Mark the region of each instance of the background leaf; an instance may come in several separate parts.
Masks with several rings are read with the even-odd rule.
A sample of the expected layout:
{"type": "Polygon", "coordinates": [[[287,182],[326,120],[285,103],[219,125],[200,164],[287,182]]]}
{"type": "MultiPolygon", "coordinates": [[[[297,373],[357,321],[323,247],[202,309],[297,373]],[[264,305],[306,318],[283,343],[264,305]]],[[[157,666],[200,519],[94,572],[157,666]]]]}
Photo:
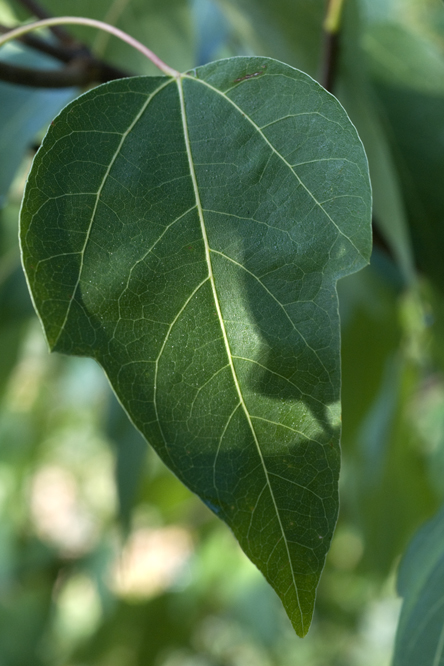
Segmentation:
{"type": "Polygon", "coordinates": [[[301,69],[314,77],[318,74],[320,63],[320,49],[322,41],[322,25],[325,9],[325,3],[321,0],[312,0],[308,2],[300,0],[219,0],[221,6],[227,10],[235,10],[234,14],[227,11],[234,30],[247,47],[262,55],[274,57],[301,69]]]}
{"type": "MultiPolygon", "coordinates": [[[[102,20],[121,29],[148,46],[161,58],[173,67],[182,71],[194,66],[194,32],[191,16],[190,3],[186,0],[123,0],[75,0],[46,0],[45,7],[56,15],[85,16],[102,20]]],[[[130,72],[150,75],[157,73],[156,67],[136,50],[107,33],[80,26],[69,28],[83,42],[89,44],[97,56],[114,63],[130,72]]]]}
{"type": "Polygon", "coordinates": [[[385,118],[379,107],[377,97],[374,92],[361,42],[366,38],[368,31],[360,15],[358,3],[352,0],[346,3],[341,29],[340,45],[337,82],[334,91],[344,105],[364,144],[368,158],[372,185],[374,221],[387,242],[407,284],[412,282],[414,274],[414,264],[408,229],[408,222],[392,149],[386,130],[385,118]]]}
{"type": "Polygon", "coordinates": [[[403,558],[398,575],[398,592],[404,599],[397,635],[393,666],[416,666],[420,664],[427,666],[440,666],[444,661],[444,646],[442,629],[444,621],[444,600],[443,596],[444,576],[444,558],[443,551],[444,529],[444,510],[440,509],[439,513],[418,531],[403,558]]]}
{"type": "MultiPolygon", "coordinates": [[[[72,89],[54,90],[37,89],[0,82],[0,95],[2,102],[0,106],[0,147],[2,158],[0,162],[0,208],[5,205],[7,193],[26,152],[36,135],[66,104],[73,97],[74,93],[72,89]]],[[[15,65],[52,68],[60,66],[52,58],[40,54],[36,54],[15,46],[10,46],[1,50],[1,59],[15,65]]]]}
{"type": "Polygon", "coordinates": [[[416,408],[412,408],[412,398],[418,379],[419,369],[398,351],[403,332],[398,311],[401,281],[390,265],[375,253],[371,265],[359,273],[339,283],[342,329],[342,367],[345,378],[342,394],[343,420],[342,444],[345,472],[349,480],[343,487],[341,497],[342,520],[351,520],[361,535],[365,546],[360,566],[379,575],[388,575],[398,557],[419,525],[433,513],[439,503],[430,485],[426,459],[413,422],[416,408]],[[368,355],[363,355],[362,349],[372,350],[368,355]],[[390,270],[392,285],[388,287],[390,270]]]}
{"type": "Polygon", "coordinates": [[[310,624],[316,588],[336,522],[339,461],[340,408],[339,323],[335,280],[365,265],[370,253],[370,191],[366,159],[357,134],[338,102],[307,76],[280,63],[262,58],[241,58],[214,63],[178,80],[140,78],[103,85],[67,107],[53,124],[33,165],[22,211],[22,246],[29,283],[51,347],[60,352],[93,356],[102,364],[129,416],[180,479],[231,526],[243,549],[277,590],[298,634],[305,635],[310,624]]]}
{"type": "Polygon", "coordinates": [[[110,440],[114,444],[116,452],[116,464],[115,473],[116,487],[119,503],[119,516],[122,527],[125,533],[129,532],[132,511],[139,486],[144,473],[144,465],[146,457],[146,447],[144,439],[131,423],[112,392],[110,390],[110,398],[106,431],[110,440]]]}

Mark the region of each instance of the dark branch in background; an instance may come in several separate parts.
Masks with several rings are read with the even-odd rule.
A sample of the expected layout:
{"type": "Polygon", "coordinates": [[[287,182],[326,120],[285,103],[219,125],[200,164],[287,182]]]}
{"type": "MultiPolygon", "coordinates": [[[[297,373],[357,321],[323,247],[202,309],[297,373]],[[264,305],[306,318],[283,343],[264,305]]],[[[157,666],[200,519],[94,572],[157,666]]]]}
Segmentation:
{"type": "Polygon", "coordinates": [[[108,75],[100,63],[94,61],[86,58],[73,59],[66,67],[61,69],[45,70],[40,70],[14,65],[0,61],[0,79],[10,83],[35,87],[46,88],[84,87],[94,82],[105,82],[119,78],[114,75],[108,75]]]}
{"type": "MultiPolygon", "coordinates": [[[[325,21],[324,19],[322,69],[320,81],[324,88],[333,94],[337,77],[340,52],[341,26],[341,16],[345,0],[328,0],[325,21]]],[[[395,261],[394,255],[392,249],[385,239],[379,229],[377,221],[372,217],[373,243],[374,247],[377,247],[392,260],[395,261]]]]}
{"type": "MultiPolygon", "coordinates": [[[[96,59],[87,47],[83,45],[79,45],[72,49],[45,41],[35,37],[25,36],[19,40],[33,49],[51,56],[59,61],[64,62],[67,66],[61,69],[35,69],[11,64],[0,60],[0,80],[15,84],[33,87],[49,88],[84,87],[94,83],[103,83],[120,78],[131,77],[130,73],[100,60],[96,59]]],[[[9,28],[0,25],[0,32],[8,32],[9,28]]]]}
{"type": "MultiPolygon", "coordinates": [[[[78,43],[72,46],[67,46],[60,44],[46,41],[33,35],[28,34],[21,37],[18,41],[35,50],[48,55],[66,64],[70,64],[77,60],[77,68],[79,68],[79,61],[83,60],[83,68],[90,70],[86,84],[93,82],[104,82],[118,78],[123,78],[131,76],[133,74],[95,58],[88,47],[84,44],[78,43]],[[90,79],[94,72],[97,78],[90,79]]],[[[45,87],[43,75],[50,75],[52,71],[44,70],[39,72],[42,76],[42,83],[36,83],[26,82],[25,78],[15,82],[6,74],[4,79],[1,70],[3,64],[0,60],[0,79],[32,86],[45,87]]],[[[70,83],[63,83],[63,78],[60,76],[60,85],[55,86],[48,83],[48,87],[66,87],[70,83]]],[[[0,24],[0,33],[6,33],[13,29],[0,24]]],[[[37,71],[29,68],[29,71],[35,72],[37,71]]],[[[70,76],[67,71],[67,76],[70,76]]]]}
{"type": "MultiPolygon", "coordinates": [[[[108,81],[131,76],[129,72],[120,69],[100,60],[96,59],[87,46],[70,38],[69,42],[65,41],[61,44],[57,42],[49,42],[32,35],[25,35],[18,40],[33,49],[46,54],[68,65],[64,68],[56,70],[40,70],[16,65],[0,61],[0,79],[10,83],[34,87],[53,88],[76,87],[85,87],[94,83],[104,83],[108,81]]],[[[0,33],[6,33],[12,29],[5,26],[0,25],[0,33]]],[[[47,12],[40,11],[38,18],[47,12]]]]}
{"type": "Polygon", "coordinates": [[[321,83],[326,90],[333,92],[338,66],[340,43],[341,17],[345,0],[327,0],[327,4],[325,17],[323,25],[323,46],[321,83]]]}
{"type": "MultiPolygon", "coordinates": [[[[28,10],[32,16],[34,16],[39,19],[44,19],[51,18],[52,15],[43,7],[39,3],[34,0],[18,0],[18,3],[28,10]]],[[[77,40],[65,29],[61,26],[53,26],[49,28],[53,34],[63,43],[67,45],[75,44],[77,40]]]]}
{"type": "Polygon", "coordinates": [[[324,54],[322,66],[321,83],[324,88],[330,92],[333,92],[336,75],[340,44],[340,32],[331,33],[324,30],[324,37],[323,52],[324,54]]]}
{"type": "MultiPolygon", "coordinates": [[[[49,55],[54,58],[66,63],[70,62],[75,54],[80,55],[85,55],[83,45],[77,45],[75,49],[72,47],[67,47],[58,43],[45,41],[45,40],[31,34],[25,34],[17,40],[33,49],[49,55]]],[[[4,34],[13,29],[11,28],[0,24],[0,33],[4,34]]]]}
{"type": "Polygon", "coordinates": [[[385,238],[379,230],[378,222],[373,215],[372,220],[373,242],[373,246],[378,248],[382,252],[389,257],[392,261],[396,263],[395,257],[392,249],[385,239],[385,238]]]}

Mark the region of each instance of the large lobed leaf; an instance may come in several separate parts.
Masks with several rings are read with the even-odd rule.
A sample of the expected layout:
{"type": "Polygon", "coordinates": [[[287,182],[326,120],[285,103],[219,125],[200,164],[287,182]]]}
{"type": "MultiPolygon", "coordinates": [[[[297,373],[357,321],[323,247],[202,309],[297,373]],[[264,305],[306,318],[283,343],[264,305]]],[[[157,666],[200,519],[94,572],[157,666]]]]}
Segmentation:
{"type": "Polygon", "coordinates": [[[340,421],[340,346],[336,279],[361,268],[370,257],[370,189],[366,159],[360,140],[340,104],[307,75],[267,58],[236,58],[207,65],[177,79],[143,77],[107,83],[77,99],[55,119],[34,162],[23,201],[21,236],[24,263],[33,297],[52,350],[94,357],[103,366],[115,391],[133,421],[176,475],[231,527],[246,553],[278,592],[298,634],[305,635],[311,621],[316,589],[337,518],[340,421]]]}

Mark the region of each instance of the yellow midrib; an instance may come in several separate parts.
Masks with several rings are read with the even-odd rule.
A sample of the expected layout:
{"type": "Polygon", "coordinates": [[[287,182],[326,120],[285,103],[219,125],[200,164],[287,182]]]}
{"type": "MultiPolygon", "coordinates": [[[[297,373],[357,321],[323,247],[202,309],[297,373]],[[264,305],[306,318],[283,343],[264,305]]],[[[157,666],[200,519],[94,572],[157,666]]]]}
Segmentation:
{"type": "MultiPolygon", "coordinates": [[[[205,253],[214,300],[215,305],[233,379],[234,384],[253,437],[263,469],[266,480],[275,509],[276,514],[286,549],[298,605],[301,621],[302,632],[304,633],[304,620],[299,598],[298,588],[296,583],[287,541],[264,459],[249,412],[245,403],[237,375],[234,365],[229,342],[221,310],[214,279],[210,254],[210,250],[198,187],[192,155],[188,129],[184,95],[182,81],[182,76],[177,81],[183,125],[184,135],[191,177],[192,181],[205,249],[205,253]]],[[[189,78],[185,75],[183,78],[189,78]]]]}

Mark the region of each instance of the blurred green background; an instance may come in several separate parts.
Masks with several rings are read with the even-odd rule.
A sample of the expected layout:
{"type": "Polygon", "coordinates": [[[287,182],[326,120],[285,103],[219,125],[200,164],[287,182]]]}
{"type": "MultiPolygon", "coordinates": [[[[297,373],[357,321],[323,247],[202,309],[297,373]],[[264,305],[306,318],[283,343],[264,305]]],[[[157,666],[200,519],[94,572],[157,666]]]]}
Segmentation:
{"type": "MultiPolygon", "coordinates": [[[[21,197],[34,148],[54,114],[79,91],[33,89],[0,82],[0,608],[0,666],[389,666],[402,602],[396,593],[396,574],[401,555],[418,527],[441,507],[444,491],[444,6],[439,0],[345,0],[333,88],[359,130],[368,154],[373,184],[376,240],[371,266],[339,283],[343,354],[343,460],[340,519],[319,590],[313,626],[307,638],[297,639],[274,592],[240,550],[227,527],[177,481],[135,431],[110,390],[102,371],[92,360],[50,356],[30,301],[21,268],[17,240],[17,221],[21,197]]],[[[152,48],[170,65],[182,71],[218,58],[251,53],[276,57],[321,79],[326,56],[323,23],[328,3],[316,0],[45,0],[44,7],[55,15],[84,15],[114,23],[152,48]]],[[[125,45],[88,29],[73,28],[71,32],[90,45],[98,56],[131,72],[154,74],[151,65],[125,45]]],[[[1,59],[34,66],[55,67],[57,62],[16,43],[1,50],[1,59]]],[[[25,2],[0,0],[0,23],[10,26],[31,18],[25,2]]]]}

